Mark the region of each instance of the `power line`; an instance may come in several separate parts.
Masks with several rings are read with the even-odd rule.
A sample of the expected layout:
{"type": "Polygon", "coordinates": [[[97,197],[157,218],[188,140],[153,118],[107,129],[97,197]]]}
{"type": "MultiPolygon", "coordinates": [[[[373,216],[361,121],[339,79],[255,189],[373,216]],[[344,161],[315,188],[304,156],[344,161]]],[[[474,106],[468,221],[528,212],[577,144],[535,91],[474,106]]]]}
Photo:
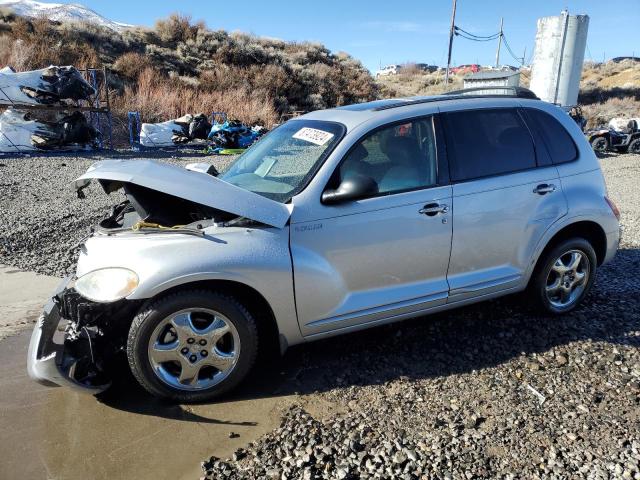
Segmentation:
{"type": "Polygon", "coordinates": [[[526,64],[525,63],[525,59],[526,58],[517,56],[513,51],[510,46],[505,35],[503,33],[503,40],[506,48],[509,53],[513,58],[515,60],[521,64],[522,65],[526,64]]]}
{"type": "Polygon", "coordinates": [[[457,26],[454,26],[455,34],[471,40],[482,41],[487,41],[494,40],[500,37],[501,33],[502,32],[498,32],[494,34],[486,36],[478,35],[469,32],[457,26]]]}
{"type": "Polygon", "coordinates": [[[453,33],[457,36],[459,36],[468,40],[480,42],[492,41],[497,39],[500,35],[494,36],[496,37],[484,38],[476,38],[467,36],[458,32],[453,33]]]}

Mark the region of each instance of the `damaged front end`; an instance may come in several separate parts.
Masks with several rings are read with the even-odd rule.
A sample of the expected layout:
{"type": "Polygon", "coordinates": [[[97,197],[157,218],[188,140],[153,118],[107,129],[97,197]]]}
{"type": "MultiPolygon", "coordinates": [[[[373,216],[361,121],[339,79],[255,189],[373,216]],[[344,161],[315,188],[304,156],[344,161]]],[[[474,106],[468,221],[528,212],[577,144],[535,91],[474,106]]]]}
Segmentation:
{"type": "Polygon", "coordinates": [[[101,392],[110,386],[112,377],[110,367],[114,364],[113,360],[123,349],[130,320],[140,306],[139,302],[123,299],[110,303],[95,302],[81,296],[74,288],[75,280],[72,276],[64,280],[46,306],[32,334],[28,356],[28,373],[31,378],[44,385],[73,387],[85,392],[96,394],[101,392]]]}
{"type": "Polygon", "coordinates": [[[28,370],[30,377],[44,385],[65,385],[96,394],[108,388],[114,375],[115,358],[126,350],[127,337],[132,320],[143,304],[178,279],[201,273],[199,264],[207,264],[212,253],[218,255],[219,245],[229,244],[214,237],[213,232],[228,226],[243,226],[252,222],[282,229],[289,219],[290,209],[286,206],[216,178],[210,165],[194,165],[187,169],[146,160],[124,161],[111,160],[97,163],[74,182],[78,196],[84,196],[83,190],[95,179],[107,194],[122,190],[126,199],[115,206],[82,243],[76,275],[65,280],[53,294],[33,331],[28,356],[28,370]]]}

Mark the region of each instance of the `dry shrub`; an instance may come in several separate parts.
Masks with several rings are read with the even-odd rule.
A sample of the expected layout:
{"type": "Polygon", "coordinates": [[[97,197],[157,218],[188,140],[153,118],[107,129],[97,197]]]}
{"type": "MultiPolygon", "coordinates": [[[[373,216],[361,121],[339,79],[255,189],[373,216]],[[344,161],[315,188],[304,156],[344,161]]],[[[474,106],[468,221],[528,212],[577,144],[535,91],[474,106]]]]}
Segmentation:
{"type": "Polygon", "coordinates": [[[10,37],[6,35],[2,35],[0,38],[0,68],[10,64],[11,55],[13,50],[14,40],[10,37]]]}
{"type": "Polygon", "coordinates": [[[406,63],[401,66],[400,75],[407,76],[413,76],[422,74],[424,72],[417,65],[417,64],[413,62],[408,62],[410,63],[406,63]]]}
{"type": "Polygon", "coordinates": [[[159,37],[162,41],[171,43],[182,42],[195,39],[199,30],[206,29],[206,25],[201,21],[194,24],[191,23],[192,18],[188,15],[184,15],[177,13],[173,13],[166,19],[156,21],[155,29],[159,37]]]}
{"type": "Polygon", "coordinates": [[[140,73],[152,66],[152,63],[148,57],[136,52],[129,52],[120,56],[113,64],[113,70],[121,74],[130,79],[137,79],[140,73]]]}
{"type": "MultiPolygon", "coordinates": [[[[446,91],[444,80],[444,72],[435,72],[431,73],[420,71],[417,73],[402,73],[398,75],[392,75],[379,77],[377,81],[381,88],[383,97],[398,96],[433,95],[441,94],[446,91]]],[[[448,91],[463,88],[463,79],[464,75],[450,75],[448,91]]]]}
{"type": "Polygon", "coordinates": [[[33,45],[22,40],[15,40],[11,46],[11,50],[8,53],[6,64],[10,66],[17,71],[25,71],[36,67],[33,66],[34,52],[35,49],[33,45]]]}
{"type": "Polygon", "coordinates": [[[122,95],[114,99],[113,106],[117,115],[126,115],[126,111],[135,110],[140,112],[144,122],[156,122],[176,118],[187,113],[209,113],[215,111],[225,111],[229,117],[238,119],[248,124],[260,123],[269,127],[278,122],[278,116],[273,106],[273,100],[267,96],[242,88],[225,91],[207,91],[183,84],[180,80],[163,77],[151,68],[147,68],[139,76],[135,86],[127,87],[122,95]]]}
{"type": "Polygon", "coordinates": [[[74,65],[79,68],[83,68],[97,66],[102,63],[98,54],[92,45],[79,36],[72,30],[60,30],[45,17],[41,16],[34,19],[28,20],[18,16],[13,23],[11,33],[15,40],[8,55],[7,62],[17,70],[30,70],[43,68],[49,65],[74,65]]]}

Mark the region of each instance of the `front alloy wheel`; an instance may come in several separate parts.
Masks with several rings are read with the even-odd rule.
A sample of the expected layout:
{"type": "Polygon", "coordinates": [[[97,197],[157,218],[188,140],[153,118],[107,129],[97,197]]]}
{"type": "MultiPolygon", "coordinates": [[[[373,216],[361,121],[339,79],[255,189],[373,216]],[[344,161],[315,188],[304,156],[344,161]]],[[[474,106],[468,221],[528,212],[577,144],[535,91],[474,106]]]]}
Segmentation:
{"type": "Polygon", "coordinates": [[[234,388],[247,374],[255,361],[258,345],[258,335],[255,321],[247,309],[233,297],[213,291],[203,290],[185,290],[154,299],[142,309],[134,319],[130,328],[127,343],[127,354],[132,372],[140,384],[153,395],[181,402],[189,402],[210,400],[234,388]]]}
{"type": "Polygon", "coordinates": [[[168,385],[177,389],[186,391],[201,390],[215,386],[226,378],[232,371],[240,354],[240,337],[235,327],[222,313],[207,309],[187,309],[168,316],[158,324],[151,336],[148,348],[149,361],[157,377],[168,385]]]}

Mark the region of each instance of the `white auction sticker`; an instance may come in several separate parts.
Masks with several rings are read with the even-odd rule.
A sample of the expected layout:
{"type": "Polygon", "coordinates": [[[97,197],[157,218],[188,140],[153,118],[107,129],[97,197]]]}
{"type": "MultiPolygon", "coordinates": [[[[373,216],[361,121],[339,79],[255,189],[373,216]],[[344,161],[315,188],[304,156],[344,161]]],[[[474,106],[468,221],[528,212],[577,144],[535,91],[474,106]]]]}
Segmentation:
{"type": "Polygon", "coordinates": [[[306,127],[304,127],[294,134],[293,138],[304,140],[312,143],[318,145],[323,145],[329,141],[335,134],[317,129],[306,127]]]}

